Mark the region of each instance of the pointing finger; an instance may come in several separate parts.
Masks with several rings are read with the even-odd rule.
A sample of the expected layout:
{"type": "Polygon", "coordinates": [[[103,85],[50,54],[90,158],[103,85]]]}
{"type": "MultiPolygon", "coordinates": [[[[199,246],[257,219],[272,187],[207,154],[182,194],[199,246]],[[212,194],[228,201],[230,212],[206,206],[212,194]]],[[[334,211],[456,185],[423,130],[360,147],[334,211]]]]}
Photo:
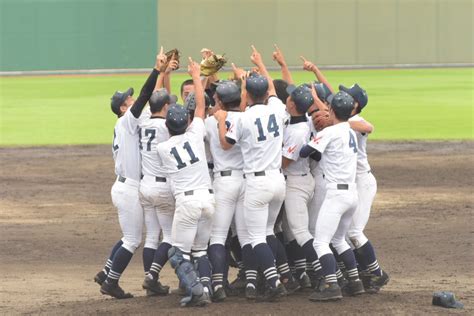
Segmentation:
{"type": "Polygon", "coordinates": [[[253,44],[252,46],[251,44],[251,47],[254,53],[255,51],[255,53],[258,52],[253,44]]]}
{"type": "Polygon", "coordinates": [[[304,56],[300,56],[300,58],[304,61],[302,62],[307,62],[307,61],[304,56]]]}
{"type": "Polygon", "coordinates": [[[164,51],[163,46],[161,46],[160,51],[159,55],[160,53],[160,55],[163,54],[163,49],[164,51]]]}

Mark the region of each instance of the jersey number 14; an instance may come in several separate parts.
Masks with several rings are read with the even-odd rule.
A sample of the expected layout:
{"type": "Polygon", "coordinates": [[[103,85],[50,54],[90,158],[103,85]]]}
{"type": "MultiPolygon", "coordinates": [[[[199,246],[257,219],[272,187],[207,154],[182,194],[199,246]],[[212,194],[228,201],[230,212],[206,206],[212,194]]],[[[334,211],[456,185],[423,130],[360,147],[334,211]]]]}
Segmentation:
{"type": "MultiPolygon", "coordinates": [[[[275,114],[271,114],[269,117],[267,126],[267,130],[268,134],[272,132],[274,137],[278,137],[279,135],[279,128],[278,124],[276,120],[275,114]]],[[[261,120],[260,118],[256,118],[255,125],[257,126],[258,132],[257,142],[265,141],[267,138],[264,132],[261,120]]]]}

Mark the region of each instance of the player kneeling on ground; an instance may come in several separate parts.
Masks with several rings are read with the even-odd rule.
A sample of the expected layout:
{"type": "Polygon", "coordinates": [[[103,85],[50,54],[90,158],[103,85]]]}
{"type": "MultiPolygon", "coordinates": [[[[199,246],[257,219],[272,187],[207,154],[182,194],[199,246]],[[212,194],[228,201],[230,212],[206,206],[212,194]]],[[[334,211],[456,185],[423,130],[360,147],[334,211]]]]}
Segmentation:
{"type": "Polygon", "coordinates": [[[357,188],[355,182],[357,159],[357,141],[354,133],[351,129],[348,120],[354,107],[354,99],[348,94],[344,92],[338,92],[331,101],[330,116],[334,125],[324,129],[307,145],[300,152],[300,157],[307,157],[315,152],[321,154],[320,162],[326,184],[326,195],[318,215],[316,223],[314,246],[319,258],[324,277],[321,281],[317,290],[310,296],[310,300],[319,301],[342,299],[342,293],[336,279],[336,260],[329,246],[331,242],[347,268],[348,280],[347,290],[349,294],[354,295],[364,293],[364,289],[359,277],[355,257],[345,238],[351,222],[352,216],[357,207],[358,199],[357,188]]]}
{"type": "Polygon", "coordinates": [[[182,106],[174,104],[169,107],[166,119],[166,125],[171,136],[169,140],[159,144],[157,148],[159,157],[165,173],[172,183],[176,202],[176,206],[172,230],[172,247],[169,251],[169,260],[181,283],[186,289],[186,297],[181,300],[181,306],[203,306],[210,303],[210,265],[207,256],[207,250],[211,229],[215,203],[206,161],[204,138],[206,132],[204,122],[205,109],[204,92],[199,76],[200,66],[189,58],[188,72],[192,76],[195,88],[196,108],[193,122],[188,127],[189,119],[187,110],[182,106]],[[195,266],[191,261],[191,253],[195,262],[195,266]],[[194,267],[197,266],[198,273],[194,267]]]}

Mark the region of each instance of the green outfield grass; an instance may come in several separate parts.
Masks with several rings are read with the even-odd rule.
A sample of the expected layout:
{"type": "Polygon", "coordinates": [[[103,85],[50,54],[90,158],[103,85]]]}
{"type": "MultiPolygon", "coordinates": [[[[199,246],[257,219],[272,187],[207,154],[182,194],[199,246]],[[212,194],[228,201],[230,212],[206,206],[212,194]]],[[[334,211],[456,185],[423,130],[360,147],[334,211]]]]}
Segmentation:
{"type": "MultiPolygon", "coordinates": [[[[109,100],[115,89],[123,90],[130,86],[134,87],[137,94],[147,75],[113,75],[115,76],[15,77],[0,77],[0,103],[1,125],[0,146],[26,145],[87,144],[108,144],[112,141],[115,118],[110,109],[109,100]]],[[[370,138],[378,140],[445,140],[473,139],[473,67],[462,69],[416,69],[394,70],[351,70],[325,71],[327,78],[336,89],[339,83],[347,85],[357,82],[368,91],[369,104],[361,114],[375,125],[375,131],[370,138]]],[[[172,78],[173,93],[179,94],[179,84],[189,77],[185,74],[174,74],[172,78]]],[[[314,79],[310,72],[293,72],[295,82],[300,83],[314,79]]],[[[223,73],[220,78],[226,78],[228,74],[223,73]]],[[[280,73],[274,73],[275,78],[280,77],[280,73]]]]}

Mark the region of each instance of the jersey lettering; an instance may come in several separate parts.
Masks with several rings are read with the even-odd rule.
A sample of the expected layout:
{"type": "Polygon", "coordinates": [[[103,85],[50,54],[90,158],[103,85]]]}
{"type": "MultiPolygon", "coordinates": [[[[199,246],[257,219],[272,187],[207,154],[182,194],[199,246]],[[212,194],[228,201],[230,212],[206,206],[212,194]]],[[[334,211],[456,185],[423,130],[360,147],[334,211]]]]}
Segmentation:
{"type": "Polygon", "coordinates": [[[353,148],[354,153],[357,153],[357,145],[355,141],[354,135],[349,131],[349,147],[353,148]]]}
{"type": "Polygon", "coordinates": [[[116,132],[114,128],[114,134],[113,145],[112,147],[114,152],[118,150],[119,148],[118,144],[115,144],[116,136],[116,132]]]}
{"type": "MultiPolygon", "coordinates": [[[[273,137],[277,137],[280,135],[279,132],[279,128],[278,124],[276,120],[275,114],[271,114],[268,121],[267,128],[267,132],[269,133],[273,133],[273,137]]],[[[256,118],[255,125],[257,125],[258,132],[259,136],[258,135],[257,139],[258,142],[265,141],[267,138],[264,133],[262,123],[260,118],[256,118]]]]}
{"type": "MultiPolygon", "coordinates": [[[[183,147],[187,152],[190,158],[190,164],[193,164],[199,161],[199,158],[196,157],[189,143],[190,142],[185,142],[183,146],[183,147]]],[[[183,162],[176,148],[177,147],[173,147],[170,152],[173,155],[177,162],[177,169],[181,169],[187,166],[187,164],[183,162]]]]}
{"type": "Polygon", "coordinates": [[[151,144],[152,142],[155,138],[156,134],[156,130],[154,129],[146,129],[145,132],[145,137],[151,135],[147,143],[147,151],[151,151],[151,144]]]}

